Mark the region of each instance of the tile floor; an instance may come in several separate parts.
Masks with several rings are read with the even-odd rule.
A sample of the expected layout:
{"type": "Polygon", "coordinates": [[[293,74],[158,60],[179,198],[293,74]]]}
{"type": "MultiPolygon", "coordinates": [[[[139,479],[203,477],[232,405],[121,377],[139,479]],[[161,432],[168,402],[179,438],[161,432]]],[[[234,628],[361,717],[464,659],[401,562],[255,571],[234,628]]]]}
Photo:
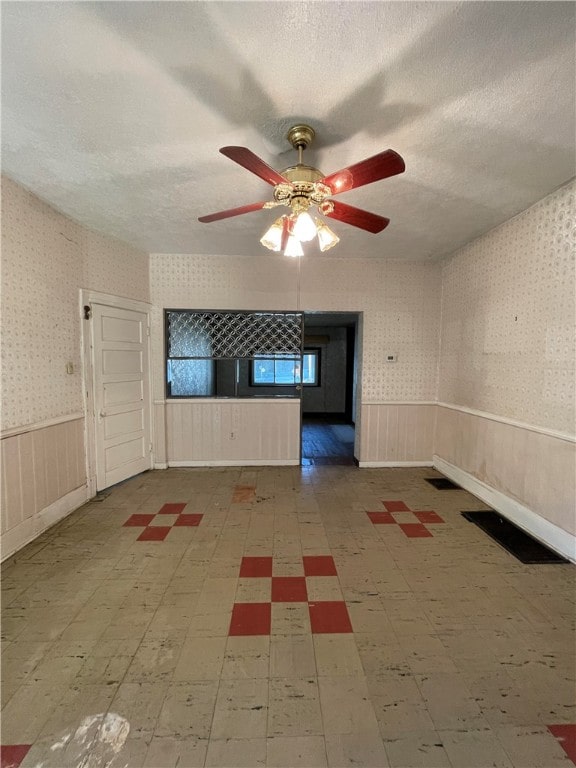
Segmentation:
{"type": "Polygon", "coordinates": [[[459,514],[484,506],[464,491],[438,491],[423,480],[434,473],[423,469],[359,469],[343,465],[279,468],[181,469],[146,473],[116,487],[101,501],[89,503],[5,563],[2,570],[2,768],[133,768],[372,766],[376,768],[551,768],[576,765],[575,646],[575,572],[574,565],[522,565],[459,514]]]}

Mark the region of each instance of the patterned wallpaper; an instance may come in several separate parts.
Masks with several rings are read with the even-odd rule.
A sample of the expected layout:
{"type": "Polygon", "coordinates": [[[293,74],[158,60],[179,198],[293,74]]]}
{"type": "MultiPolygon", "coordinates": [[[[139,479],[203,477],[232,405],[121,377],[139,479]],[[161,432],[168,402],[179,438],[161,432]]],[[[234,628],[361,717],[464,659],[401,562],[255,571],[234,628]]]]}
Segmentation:
{"type": "Polygon", "coordinates": [[[253,309],[347,311],[364,312],[364,329],[362,395],[364,401],[395,400],[432,400],[436,399],[440,305],[440,270],[437,264],[379,262],[313,254],[299,262],[279,255],[264,253],[251,258],[192,255],[151,255],[150,262],[151,298],[154,308],[152,338],[153,350],[154,398],[163,399],[162,353],[163,347],[162,308],[253,309]],[[397,363],[385,363],[385,356],[392,353],[398,356],[397,363]]]}
{"type": "Polygon", "coordinates": [[[1,361],[2,428],[7,429],[54,418],[82,410],[80,342],[79,289],[86,288],[148,301],[148,279],[147,256],[111,238],[92,232],[67,218],[9,179],[2,178],[2,259],[0,275],[1,299],[0,331],[2,340],[1,361]],[[74,363],[75,373],[66,374],[67,362],[74,363]]]}
{"type": "Polygon", "coordinates": [[[575,311],[576,183],[571,183],[552,194],[518,216],[460,250],[443,264],[443,296],[439,400],[484,411],[547,428],[575,433],[575,311]]]}

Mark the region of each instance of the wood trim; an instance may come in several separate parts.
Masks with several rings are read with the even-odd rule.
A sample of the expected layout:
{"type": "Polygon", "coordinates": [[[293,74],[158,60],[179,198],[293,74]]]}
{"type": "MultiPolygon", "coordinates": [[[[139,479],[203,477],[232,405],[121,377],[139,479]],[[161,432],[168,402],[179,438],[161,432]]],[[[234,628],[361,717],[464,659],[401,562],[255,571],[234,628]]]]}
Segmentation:
{"type": "Polygon", "coordinates": [[[39,422],[17,427],[9,428],[0,432],[0,439],[3,439],[20,435],[65,423],[84,419],[84,413],[74,413],[39,422]]]}
{"type": "Polygon", "coordinates": [[[576,443],[576,436],[566,432],[554,430],[511,419],[491,413],[469,408],[464,406],[442,402],[438,402],[437,406],[460,412],[523,429],[552,437],[572,443],[576,443]]]}

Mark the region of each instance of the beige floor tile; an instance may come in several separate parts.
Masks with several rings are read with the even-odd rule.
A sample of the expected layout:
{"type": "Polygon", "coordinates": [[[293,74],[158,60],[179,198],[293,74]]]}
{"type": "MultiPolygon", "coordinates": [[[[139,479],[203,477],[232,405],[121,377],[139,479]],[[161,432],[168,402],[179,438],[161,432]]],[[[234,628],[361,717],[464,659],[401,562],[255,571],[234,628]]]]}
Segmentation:
{"type": "Polygon", "coordinates": [[[223,636],[210,638],[202,637],[190,637],[185,641],[174,669],[173,678],[174,682],[179,682],[199,680],[215,680],[219,679],[222,668],[226,638],[223,636]]]}
{"type": "Polygon", "coordinates": [[[74,681],[74,684],[81,685],[119,685],[125,678],[126,673],[133,661],[133,657],[120,655],[105,657],[95,656],[90,654],[83,662],[74,681]]]}
{"type": "Polygon", "coordinates": [[[206,768],[256,768],[266,765],[266,738],[258,738],[254,739],[238,739],[210,740],[205,762],[206,768]]]}
{"type": "Polygon", "coordinates": [[[347,607],[352,626],[355,632],[366,633],[379,633],[383,636],[393,636],[393,625],[388,615],[383,609],[381,605],[375,606],[371,604],[362,604],[360,605],[348,603],[347,607]]]}
{"type": "Polygon", "coordinates": [[[313,638],[307,635],[294,635],[282,636],[271,636],[270,653],[270,678],[306,677],[315,676],[317,672],[313,638]]]}
{"type": "Polygon", "coordinates": [[[232,636],[227,639],[221,676],[222,679],[244,679],[267,678],[269,674],[270,660],[270,636],[232,636]]]}
{"type": "Polygon", "coordinates": [[[459,768],[484,768],[488,766],[495,768],[513,768],[513,764],[499,741],[496,733],[492,730],[470,731],[453,731],[445,730],[439,732],[445,749],[453,765],[459,768]]]}
{"type": "Polygon", "coordinates": [[[389,762],[380,733],[364,733],[360,734],[336,734],[325,737],[328,762],[329,768],[388,768],[389,762]]]}
{"type": "Polygon", "coordinates": [[[328,765],[327,760],[325,742],[323,736],[300,736],[298,737],[272,737],[267,739],[267,758],[266,765],[270,768],[322,768],[328,765]]]}
{"type": "Polygon", "coordinates": [[[64,696],[68,688],[67,684],[57,684],[51,683],[33,683],[21,686],[9,700],[2,712],[2,743],[7,744],[31,744],[40,733],[47,720],[64,696]]]}
{"type": "Polygon", "coordinates": [[[319,601],[341,601],[344,599],[341,587],[338,578],[334,576],[307,576],[306,581],[308,599],[310,602],[319,601]]]}
{"type": "Polygon", "coordinates": [[[232,614],[232,608],[223,611],[208,613],[201,613],[197,610],[187,625],[188,637],[227,637],[229,631],[232,614]]]}
{"type": "Polygon", "coordinates": [[[435,731],[426,731],[422,730],[415,733],[406,733],[400,737],[384,738],[384,743],[391,768],[459,768],[459,766],[453,766],[444,748],[441,736],[435,731]]]}
{"type": "Polygon", "coordinates": [[[254,577],[252,578],[239,578],[235,599],[236,603],[251,602],[270,602],[271,598],[271,578],[262,578],[254,577]]]}
{"type": "Polygon", "coordinates": [[[133,738],[129,736],[123,746],[109,764],[109,768],[142,768],[145,764],[146,757],[149,745],[149,737],[143,738],[133,738]]]}
{"type": "Polygon", "coordinates": [[[420,690],[413,677],[404,673],[391,672],[386,674],[367,678],[368,689],[380,728],[381,735],[386,738],[402,737],[407,732],[427,731],[434,730],[434,724],[420,690]]]}
{"type": "Polygon", "coordinates": [[[464,682],[458,675],[440,674],[416,675],[416,680],[426,704],[427,709],[437,730],[466,728],[472,730],[487,728],[488,724],[482,715],[481,711],[464,682]]]}
{"type": "Polygon", "coordinates": [[[218,689],[218,681],[209,680],[178,683],[173,683],[168,686],[162,700],[161,708],[155,724],[154,737],[171,737],[177,739],[209,739],[210,731],[218,689]]]}
{"type": "Polygon", "coordinates": [[[189,737],[154,736],[151,741],[143,760],[140,764],[139,768],[183,768],[202,768],[205,763],[208,741],[204,739],[189,737]]]}
{"type": "Polygon", "coordinates": [[[301,577],[304,576],[304,571],[302,558],[300,556],[284,557],[275,555],[273,562],[273,576],[280,576],[284,577],[291,576],[301,577]]]}
{"type": "Polygon", "coordinates": [[[375,732],[379,729],[374,709],[370,701],[366,680],[361,677],[319,677],[318,681],[320,693],[321,708],[325,735],[348,734],[368,732],[375,732]]]}
{"type": "Polygon", "coordinates": [[[159,714],[162,708],[168,687],[167,681],[158,681],[154,682],[127,682],[120,685],[111,704],[111,710],[123,717],[130,723],[131,734],[135,736],[144,737],[151,735],[154,731],[159,714]]]}
{"type": "Polygon", "coordinates": [[[547,729],[545,725],[536,725],[531,727],[508,726],[494,730],[498,739],[506,754],[515,768],[554,768],[559,767],[569,768],[573,766],[572,762],[567,756],[559,742],[547,729]]]}
{"type": "Polygon", "coordinates": [[[271,635],[292,635],[299,634],[310,635],[311,631],[308,603],[272,603],[271,614],[271,635]]]}
{"type": "Polygon", "coordinates": [[[279,678],[270,680],[269,693],[268,736],[294,736],[321,735],[323,731],[317,682],[316,678],[279,678]]]}
{"type": "Polygon", "coordinates": [[[60,742],[66,734],[74,733],[87,720],[102,715],[108,711],[118,688],[118,684],[109,685],[105,684],[87,685],[75,685],[67,690],[59,703],[53,710],[43,727],[40,735],[42,739],[51,739],[55,742],[60,742]]]}
{"type": "Polygon", "coordinates": [[[364,672],[361,660],[353,634],[318,634],[313,637],[317,670],[319,676],[348,676],[357,675],[362,676],[364,672]]]}
{"type": "Polygon", "coordinates": [[[365,674],[369,676],[394,672],[410,674],[411,670],[405,656],[404,650],[399,645],[396,636],[390,638],[386,636],[382,637],[379,633],[355,633],[354,636],[365,674]]]}
{"type": "Polygon", "coordinates": [[[266,736],[266,729],[268,710],[268,680],[237,680],[221,680],[218,694],[210,738],[218,740],[230,738],[257,738],[266,736]]]}

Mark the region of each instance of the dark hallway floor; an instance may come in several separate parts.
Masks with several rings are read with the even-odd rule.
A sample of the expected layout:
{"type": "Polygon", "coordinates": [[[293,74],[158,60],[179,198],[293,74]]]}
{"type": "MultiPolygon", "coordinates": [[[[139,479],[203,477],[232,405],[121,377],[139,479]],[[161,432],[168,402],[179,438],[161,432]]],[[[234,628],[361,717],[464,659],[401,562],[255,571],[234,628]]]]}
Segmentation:
{"type": "Polygon", "coordinates": [[[354,442],[355,434],[354,427],[342,417],[334,416],[304,416],[302,424],[302,463],[306,465],[354,465],[354,442]]]}

